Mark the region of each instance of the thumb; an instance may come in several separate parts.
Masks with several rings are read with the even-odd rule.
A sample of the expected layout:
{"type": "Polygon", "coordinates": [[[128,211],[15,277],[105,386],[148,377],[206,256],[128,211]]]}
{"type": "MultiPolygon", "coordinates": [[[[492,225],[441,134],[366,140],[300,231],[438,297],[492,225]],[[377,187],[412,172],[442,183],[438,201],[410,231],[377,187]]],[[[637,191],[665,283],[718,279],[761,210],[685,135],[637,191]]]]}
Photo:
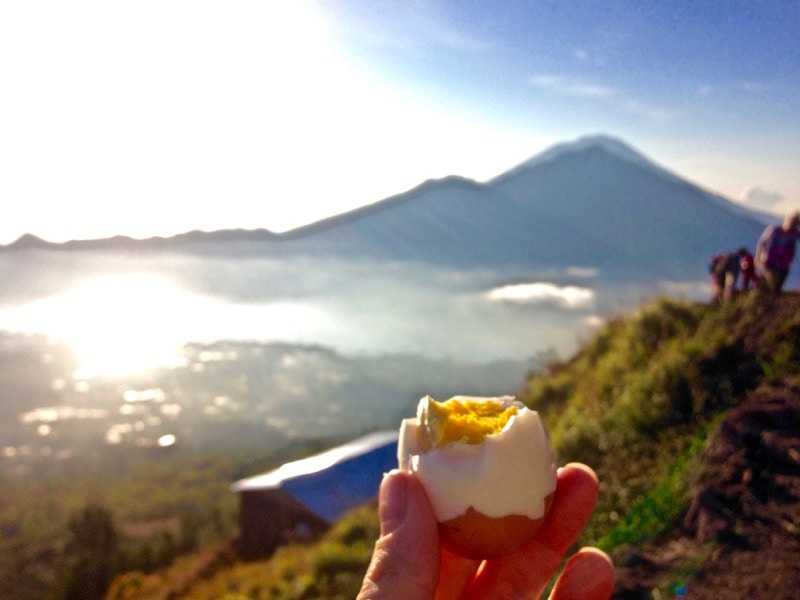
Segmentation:
{"type": "Polygon", "coordinates": [[[420,600],[432,599],[438,578],[440,549],[436,520],[424,490],[418,480],[406,472],[392,471],[385,476],[381,484],[379,495],[379,513],[381,528],[381,536],[376,542],[371,562],[366,574],[358,600],[390,600],[398,598],[412,598],[420,600]]]}

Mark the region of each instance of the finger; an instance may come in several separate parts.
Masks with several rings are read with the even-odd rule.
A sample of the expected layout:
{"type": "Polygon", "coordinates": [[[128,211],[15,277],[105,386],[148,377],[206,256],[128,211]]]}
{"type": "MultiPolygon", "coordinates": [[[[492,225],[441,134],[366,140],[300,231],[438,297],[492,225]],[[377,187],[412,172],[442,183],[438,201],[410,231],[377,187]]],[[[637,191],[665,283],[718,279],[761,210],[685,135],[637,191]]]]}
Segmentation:
{"type": "Polygon", "coordinates": [[[456,600],[460,598],[464,590],[473,578],[481,563],[481,561],[461,557],[443,548],[441,552],[441,558],[439,580],[435,595],[435,600],[456,600]]]}
{"type": "Polygon", "coordinates": [[[582,531],[596,504],[599,486],[595,473],[585,465],[572,463],[559,470],[557,486],[551,510],[545,522],[532,540],[524,545],[520,550],[506,557],[486,561],[470,586],[466,598],[487,600],[539,598],[546,585],[561,563],[564,555],[582,531]]]}
{"type": "Polygon", "coordinates": [[[440,547],[436,520],[424,490],[417,479],[404,472],[392,471],[385,476],[381,484],[379,494],[379,515],[381,526],[381,535],[376,543],[371,562],[357,600],[388,600],[398,598],[413,598],[421,600],[433,599],[438,576],[440,556],[440,547]]]}
{"type": "Polygon", "coordinates": [[[608,600],[613,592],[615,576],[612,562],[606,554],[597,548],[584,548],[570,558],[558,579],[550,596],[550,600],[608,600]]]}
{"type": "Polygon", "coordinates": [[[564,555],[582,532],[596,505],[599,491],[599,484],[597,476],[591,468],[581,463],[570,463],[559,469],[557,489],[552,508],[545,522],[536,534],[535,539],[556,554],[564,555]]]}

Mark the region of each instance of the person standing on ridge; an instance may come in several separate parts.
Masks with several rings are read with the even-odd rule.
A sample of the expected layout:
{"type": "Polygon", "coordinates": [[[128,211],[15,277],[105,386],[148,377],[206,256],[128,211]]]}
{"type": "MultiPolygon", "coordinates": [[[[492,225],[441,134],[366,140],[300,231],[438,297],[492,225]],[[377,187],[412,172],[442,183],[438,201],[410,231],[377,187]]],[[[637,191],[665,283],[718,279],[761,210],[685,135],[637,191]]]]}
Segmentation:
{"type": "Polygon", "coordinates": [[[737,283],[741,272],[742,278],[741,292],[746,291],[755,279],[753,263],[753,257],[747,248],[742,247],[735,251],[718,254],[711,258],[710,268],[712,284],[712,291],[711,302],[714,303],[730,301],[738,292],[737,283]]]}
{"type": "Polygon", "coordinates": [[[795,255],[796,244],[800,236],[798,228],[800,224],[800,212],[794,212],[786,216],[782,224],[768,226],[763,233],[758,241],[755,258],[756,266],[762,274],[766,289],[772,293],[777,294],[781,292],[795,255]]]}

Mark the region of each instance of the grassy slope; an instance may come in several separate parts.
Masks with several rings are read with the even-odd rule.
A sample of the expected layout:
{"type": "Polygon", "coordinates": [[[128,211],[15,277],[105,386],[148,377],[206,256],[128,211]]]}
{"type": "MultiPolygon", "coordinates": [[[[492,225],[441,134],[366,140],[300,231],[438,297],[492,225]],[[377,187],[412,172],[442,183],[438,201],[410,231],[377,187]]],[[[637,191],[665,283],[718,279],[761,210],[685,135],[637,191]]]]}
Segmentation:
{"type": "Polygon", "coordinates": [[[788,294],[778,300],[751,295],[721,309],[661,299],[630,316],[609,322],[569,363],[553,365],[548,373],[532,378],[521,398],[542,412],[562,461],[578,460],[591,465],[598,472],[602,485],[600,503],[582,541],[595,543],[619,557],[672,525],[685,509],[692,478],[707,436],[716,429],[724,412],[742,401],[747,393],[763,381],[800,372],[800,296],[788,294]]]}
{"type": "MultiPolygon", "coordinates": [[[[595,515],[579,543],[600,545],[618,561],[661,533],[674,527],[688,506],[689,491],[700,466],[705,440],[718,428],[722,415],[762,382],[800,373],[800,295],[791,293],[777,299],[751,295],[719,308],[662,298],[629,315],[611,320],[570,360],[553,364],[543,373],[532,376],[518,397],[543,415],[561,463],[581,460],[596,469],[601,481],[601,497],[595,515]]],[[[374,507],[364,507],[341,522],[320,542],[309,547],[286,547],[267,562],[231,565],[182,588],[182,598],[353,598],[368,560],[377,531],[374,507]]],[[[184,563],[148,579],[132,576],[116,589],[117,597],[135,598],[158,597],[156,590],[170,588],[169,580],[197,569],[184,563]]]]}

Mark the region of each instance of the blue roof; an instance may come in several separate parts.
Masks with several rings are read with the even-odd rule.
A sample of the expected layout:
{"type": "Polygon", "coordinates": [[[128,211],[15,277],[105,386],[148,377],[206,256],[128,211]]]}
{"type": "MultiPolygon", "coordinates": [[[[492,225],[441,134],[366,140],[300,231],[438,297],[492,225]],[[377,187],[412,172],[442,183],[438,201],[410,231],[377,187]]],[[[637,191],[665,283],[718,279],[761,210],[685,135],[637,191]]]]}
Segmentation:
{"type": "Polygon", "coordinates": [[[397,451],[398,431],[373,433],[311,457],[287,463],[272,471],[236,482],[232,487],[235,492],[262,490],[281,488],[287,491],[308,508],[328,522],[333,522],[349,509],[362,504],[376,497],[380,483],[384,474],[397,466],[397,451]]]}

